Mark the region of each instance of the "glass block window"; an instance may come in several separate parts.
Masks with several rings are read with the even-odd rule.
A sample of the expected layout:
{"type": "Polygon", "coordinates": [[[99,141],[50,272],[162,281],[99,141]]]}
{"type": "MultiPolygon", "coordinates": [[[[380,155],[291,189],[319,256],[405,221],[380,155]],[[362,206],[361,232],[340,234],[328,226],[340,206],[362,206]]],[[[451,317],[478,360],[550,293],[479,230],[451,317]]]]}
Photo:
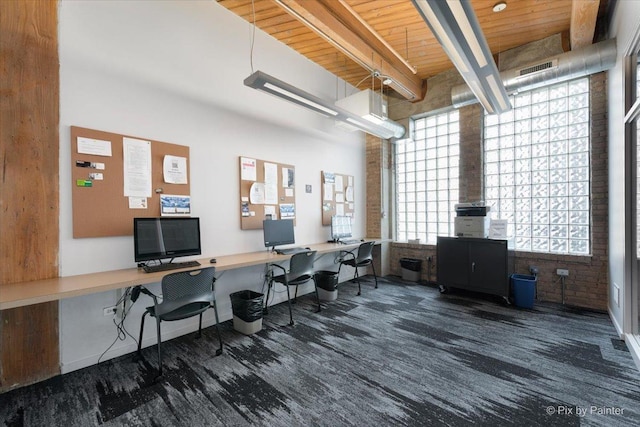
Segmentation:
{"type": "Polygon", "coordinates": [[[457,110],[414,120],[411,138],[395,144],[394,158],[396,182],[396,239],[400,241],[419,238],[421,243],[435,244],[438,235],[449,236],[453,235],[454,204],[458,203],[459,175],[459,114],[457,110]]]}
{"type": "Polygon", "coordinates": [[[590,142],[589,85],[588,77],[515,95],[512,99],[513,110],[499,115],[485,115],[484,126],[485,201],[491,206],[491,218],[507,219],[511,247],[521,251],[584,255],[590,253],[590,142]]]}

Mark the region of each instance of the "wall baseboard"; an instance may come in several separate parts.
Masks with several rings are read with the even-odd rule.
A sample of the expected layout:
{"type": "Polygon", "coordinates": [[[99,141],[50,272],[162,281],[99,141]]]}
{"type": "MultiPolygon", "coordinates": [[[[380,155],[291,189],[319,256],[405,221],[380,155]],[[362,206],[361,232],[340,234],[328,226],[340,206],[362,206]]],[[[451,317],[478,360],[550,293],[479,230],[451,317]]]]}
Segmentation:
{"type": "Polygon", "coordinates": [[[625,341],[633,359],[638,370],[640,370],[640,335],[625,334],[625,341]]]}
{"type": "Polygon", "coordinates": [[[611,320],[618,335],[619,339],[624,340],[625,338],[625,334],[622,327],[621,326],[618,322],[616,318],[610,308],[608,308],[608,312],[610,319],[611,320]]]}

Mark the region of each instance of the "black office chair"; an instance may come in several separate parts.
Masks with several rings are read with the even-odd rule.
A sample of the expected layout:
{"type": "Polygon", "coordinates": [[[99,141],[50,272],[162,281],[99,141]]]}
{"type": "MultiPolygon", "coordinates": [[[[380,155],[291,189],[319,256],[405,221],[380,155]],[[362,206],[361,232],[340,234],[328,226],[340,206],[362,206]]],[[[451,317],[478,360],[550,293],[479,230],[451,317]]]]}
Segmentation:
{"type": "Polygon", "coordinates": [[[361,295],[361,287],[358,270],[359,267],[365,267],[371,265],[374,274],[375,284],[375,288],[378,288],[377,276],[375,270],[375,265],[374,267],[372,252],[375,241],[361,243],[357,249],[357,254],[354,254],[354,251],[343,251],[343,259],[340,263],[338,271],[338,276],[342,266],[347,265],[355,268],[354,279],[358,284],[358,295],[361,295]]]}
{"type": "Polygon", "coordinates": [[[314,275],[313,264],[315,259],[316,251],[307,251],[299,253],[293,255],[290,260],[288,273],[285,268],[277,264],[271,264],[272,267],[276,267],[282,270],[283,274],[271,277],[267,294],[267,298],[265,304],[267,304],[269,299],[269,293],[274,282],[280,283],[286,286],[288,303],[290,317],[290,321],[289,325],[294,325],[289,287],[296,286],[294,301],[297,298],[298,286],[308,282],[309,280],[313,280],[318,306],[317,312],[321,311],[320,301],[314,275]]]}
{"type": "Polygon", "coordinates": [[[161,331],[161,321],[175,321],[199,315],[198,339],[201,337],[202,323],[202,313],[210,308],[214,308],[217,334],[220,345],[215,355],[220,355],[223,350],[223,343],[218,325],[219,321],[215,296],[215,266],[201,269],[172,273],[164,276],[161,283],[162,291],[162,302],[158,303],[158,297],[141,286],[138,292],[142,292],[152,297],[154,302],[153,306],[147,307],[142,317],[138,347],[138,357],[142,358],[141,351],[145,317],[149,315],[156,318],[157,330],[158,376],[162,376],[161,331]]]}

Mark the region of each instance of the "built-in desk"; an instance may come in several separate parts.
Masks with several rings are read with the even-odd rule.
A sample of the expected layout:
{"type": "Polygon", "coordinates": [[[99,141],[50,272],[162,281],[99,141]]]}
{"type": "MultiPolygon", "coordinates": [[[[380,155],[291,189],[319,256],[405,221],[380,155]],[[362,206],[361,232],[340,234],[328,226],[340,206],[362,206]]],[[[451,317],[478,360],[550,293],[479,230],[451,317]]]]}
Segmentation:
{"type": "MultiPolygon", "coordinates": [[[[263,264],[285,261],[289,259],[292,255],[281,255],[266,250],[257,252],[220,256],[216,256],[216,264],[210,264],[211,257],[199,259],[201,266],[153,273],[145,273],[142,269],[134,268],[101,272],[33,281],[22,282],[0,285],[0,310],[8,309],[91,294],[134,286],[160,282],[163,276],[169,273],[203,267],[215,266],[217,271],[221,271],[263,264]]],[[[348,245],[331,243],[321,243],[306,246],[320,254],[336,252],[343,250],[351,250],[358,247],[360,243],[348,245]]]]}
{"type": "MultiPolygon", "coordinates": [[[[10,365],[10,369],[20,369],[22,373],[11,376],[13,382],[4,384],[0,377],[0,393],[32,381],[39,381],[60,373],[60,369],[54,369],[50,367],[60,363],[59,343],[58,338],[59,330],[57,306],[54,311],[51,307],[55,302],[63,299],[83,296],[140,285],[144,285],[160,282],[163,276],[174,272],[212,266],[219,272],[270,263],[287,262],[292,255],[279,255],[263,249],[263,251],[230,255],[213,255],[217,261],[214,265],[210,263],[211,256],[198,259],[201,266],[146,274],[142,269],[132,268],[48,279],[5,284],[0,284],[0,310],[7,313],[18,312],[13,323],[3,324],[0,331],[7,344],[0,350],[0,368],[7,369],[4,360],[18,361],[10,365]],[[39,310],[53,310],[47,321],[39,323],[36,330],[12,326],[22,321],[22,315],[28,315],[30,309],[39,310]],[[11,345],[11,340],[21,343],[42,339],[41,351],[34,357],[32,348],[26,345],[11,345]],[[36,367],[41,353],[48,357],[46,365],[49,369],[43,370],[36,367]],[[35,305],[43,303],[44,308],[35,305]]],[[[352,250],[358,247],[359,243],[348,245],[328,243],[309,245],[298,245],[317,251],[319,255],[334,253],[344,250],[352,250]]],[[[367,239],[376,241],[374,252],[374,261],[386,265],[382,260],[386,258],[384,244],[389,240],[367,239]]],[[[379,270],[376,264],[376,271],[384,271],[384,267],[379,270]]]]}

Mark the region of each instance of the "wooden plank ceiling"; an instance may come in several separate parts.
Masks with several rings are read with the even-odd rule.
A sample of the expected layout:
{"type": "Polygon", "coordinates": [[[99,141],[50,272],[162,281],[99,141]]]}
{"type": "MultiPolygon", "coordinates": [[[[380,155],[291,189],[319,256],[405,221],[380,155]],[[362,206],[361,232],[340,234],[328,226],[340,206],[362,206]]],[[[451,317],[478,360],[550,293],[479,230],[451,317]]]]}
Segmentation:
{"type": "MultiPolygon", "coordinates": [[[[359,89],[378,88],[384,76],[390,76],[396,84],[392,84],[390,94],[413,101],[421,99],[424,94],[421,88],[426,79],[454,67],[410,0],[219,0],[220,4],[308,58],[359,89]],[[334,43],[308,27],[309,23],[327,33],[334,43]],[[371,79],[372,70],[378,71],[383,77],[371,79]],[[339,49],[336,44],[348,47],[349,56],[339,49]]],[[[607,0],[506,0],[507,8],[499,13],[493,12],[493,6],[500,0],[470,0],[493,55],[559,33],[564,35],[566,48],[592,44],[597,17],[606,14],[607,0]]]]}

